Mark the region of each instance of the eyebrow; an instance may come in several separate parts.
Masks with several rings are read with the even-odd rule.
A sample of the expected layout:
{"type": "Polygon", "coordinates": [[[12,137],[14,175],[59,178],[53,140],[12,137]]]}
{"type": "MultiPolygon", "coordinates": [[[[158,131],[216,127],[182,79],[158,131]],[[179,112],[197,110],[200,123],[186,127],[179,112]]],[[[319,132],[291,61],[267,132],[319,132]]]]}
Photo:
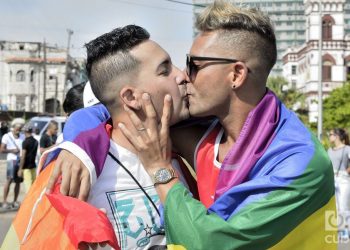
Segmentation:
{"type": "Polygon", "coordinates": [[[170,65],[171,61],[170,57],[165,58],[160,64],[159,64],[157,68],[157,72],[159,71],[161,67],[168,67],[170,65]]]}

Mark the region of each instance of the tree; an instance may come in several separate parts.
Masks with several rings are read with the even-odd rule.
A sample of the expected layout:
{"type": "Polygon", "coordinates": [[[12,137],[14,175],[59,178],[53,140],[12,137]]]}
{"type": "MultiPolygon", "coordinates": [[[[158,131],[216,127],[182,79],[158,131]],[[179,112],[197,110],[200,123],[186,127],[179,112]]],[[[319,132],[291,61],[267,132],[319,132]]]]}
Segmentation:
{"type": "Polygon", "coordinates": [[[328,97],[324,100],[323,107],[323,125],[324,129],[329,130],[336,127],[345,128],[350,128],[350,82],[346,82],[343,87],[333,90],[328,97]]]}
{"type": "Polygon", "coordinates": [[[286,107],[294,111],[302,122],[307,125],[310,126],[308,122],[308,113],[305,100],[305,96],[301,92],[294,88],[289,88],[288,85],[289,85],[287,80],[283,77],[279,76],[275,77],[269,77],[267,81],[267,87],[275,93],[280,100],[284,103],[286,107]]]}

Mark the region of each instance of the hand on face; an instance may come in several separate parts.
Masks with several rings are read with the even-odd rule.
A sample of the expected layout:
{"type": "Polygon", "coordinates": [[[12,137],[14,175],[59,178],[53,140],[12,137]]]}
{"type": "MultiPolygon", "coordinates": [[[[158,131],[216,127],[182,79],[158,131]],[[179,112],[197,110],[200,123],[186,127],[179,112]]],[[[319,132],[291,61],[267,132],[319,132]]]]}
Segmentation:
{"type": "Polygon", "coordinates": [[[169,134],[169,124],[171,116],[172,100],[170,95],[165,95],[162,117],[160,126],[158,125],[157,116],[149,95],[146,92],[142,97],[143,105],[146,118],[144,122],[142,122],[139,116],[132,110],[125,106],[124,107],[138,133],[134,134],[121,123],[118,125],[124,135],[134,147],[137,152],[140,159],[147,172],[151,174],[157,168],[170,164],[171,160],[171,144],[169,134]]]}

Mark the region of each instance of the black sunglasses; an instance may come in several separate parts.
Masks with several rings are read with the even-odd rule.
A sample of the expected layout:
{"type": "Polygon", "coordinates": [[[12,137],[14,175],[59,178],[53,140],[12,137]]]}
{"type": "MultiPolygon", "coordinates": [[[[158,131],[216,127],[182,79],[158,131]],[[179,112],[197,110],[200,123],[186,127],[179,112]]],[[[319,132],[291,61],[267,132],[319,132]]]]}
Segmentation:
{"type": "Polygon", "coordinates": [[[199,66],[194,63],[194,61],[212,61],[224,63],[234,63],[239,62],[239,60],[226,58],[206,57],[196,56],[192,56],[188,54],[186,56],[186,72],[191,82],[193,83],[196,77],[199,70],[200,70],[199,66]]]}

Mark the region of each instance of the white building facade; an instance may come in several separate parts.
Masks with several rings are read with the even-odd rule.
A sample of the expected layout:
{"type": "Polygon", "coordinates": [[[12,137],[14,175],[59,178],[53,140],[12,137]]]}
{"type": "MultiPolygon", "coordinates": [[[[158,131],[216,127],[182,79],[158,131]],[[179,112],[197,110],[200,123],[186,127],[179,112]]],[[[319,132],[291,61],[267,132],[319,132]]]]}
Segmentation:
{"type": "MultiPolygon", "coordinates": [[[[0,101],[7,106],[9,110],[18,110],[38,112],[50,112],[49,106],[53,105],[55,98],[57,101],[57,107],[59,107],[64,97],[64,88],[66,69],[66,61],[67,55],[66,50],[47,46],[46,49],[46,63],[44,61],[44,48],[43,43],[37,42],[0,41],[0,101]],[[46,65],[46,85],[44,88],[44,75],[45,63],[46,65]],[[44,111],[44,102],[46,107],[44,111]]],[[[71,62],[68,69],[71,73],[71,62]]]]}
{"type": "Polygon", "coordinates": [[[345,34],[345,29],[344,8],[345,0],[304,0],[307,27],[306,28],[306,43],[298,48],[289,48],[283,57],[283,76],[290,82],[290,87],[294,87],[306,95],[306,99],[309,111],[309,122],[317,122],[318,114],[318,89],[321,80],[322,82],[322,88],[323,98],[327,96],[334,89],[343,86],[349,72],[350,58],[350,41],[345,34]],[[320,36],[322,37],[321,58],[319,52],[319,43],[320,36]],[[320,8],[322,5],[322,15],[320,16],[320,8]],[[320,72],[320,62],[322,65],[322,72],[320,72]]]}
{"type": "MultiPolygon", "coordinates": [[[[306,42],[306,34],[307,24],[305,14],[305,7],[304,0],[231,0],[234,4],[258,8],[267,13],[273,22],[275,27],[275,31],[277,42],[277,62],[270,75],[278,76],[283,74],[283,55],[288,48],[293,47],[300,46],[306,42]]],[[[350,0],[346,0],[343,9],[345,22],[342,26],[346,33],[350,33],[350,0]]],[[[196,15],[204,8],[201,6],[205,6],[213,2],[213,0],[193,0],[194,8],[194,14],[196,15]]]]}

